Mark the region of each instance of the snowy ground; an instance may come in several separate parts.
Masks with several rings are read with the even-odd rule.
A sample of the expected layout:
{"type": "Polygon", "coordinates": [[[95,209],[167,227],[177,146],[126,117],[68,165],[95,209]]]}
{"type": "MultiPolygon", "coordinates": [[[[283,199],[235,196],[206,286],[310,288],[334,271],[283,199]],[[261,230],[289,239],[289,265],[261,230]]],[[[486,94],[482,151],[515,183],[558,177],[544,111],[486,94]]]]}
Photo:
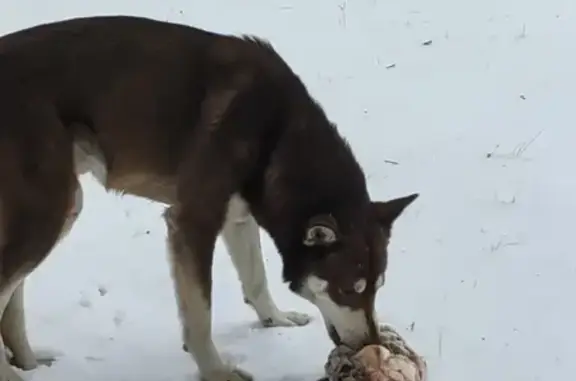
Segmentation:
{"type": "MultiPolygon", "coordinates": [[[[543,381],[572,379],[576,369],[571,341],[576,335],[574,297],[576,290],[576,254],[568,238],[574,231],[576,180],[574,173],[575,148],[576,6],[572,0],[527,1],[517,0],[452,0],[260,1],[191,1],[141,2],[134,0],[99,2],[63,0],[43,3],[32,0],[20,0],[2,8],[0,32],[7,32],[40,22],[81,15],[127,13],[187,23],[223,32],[250,32],[269,38],[305,81],[353,145],[369,176],[374,198],[394,197],[417,191],[423,195],[398,222],[392,244],[388,284],[377,299],[380,317],[406,330],[405,335],[430,363],[430,381],[543,381]]],[[[58,349],[62,354],[57,364],[27,374],[28,380],[189,381],[195,378],[195,366],[182,351],[171,284],[165,259],[164,236],[159,207],[137,198],[108,196],[89,178],[85,178],[86,207],[74,231],[30,280],[27,290],[28,323],[35,346],[58,349]]],[[[235,274],[221,242],[217,250],[214,335],[221,350],[254,373],[258,380],[314,380],[320,373],[330,345],[317,312],[288,292],[279,279],[280,262],[267,236],[264,245],[273,292],[281,307],[311,312],[317,319],[304,328],[259,329],[254,315],[242,302],[235,274]]]]}

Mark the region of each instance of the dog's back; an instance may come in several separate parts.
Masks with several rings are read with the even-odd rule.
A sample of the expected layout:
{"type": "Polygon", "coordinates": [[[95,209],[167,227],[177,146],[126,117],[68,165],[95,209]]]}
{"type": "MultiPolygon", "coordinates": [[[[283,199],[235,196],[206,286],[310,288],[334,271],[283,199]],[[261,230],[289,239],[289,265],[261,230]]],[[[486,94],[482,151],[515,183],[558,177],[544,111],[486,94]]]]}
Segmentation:
{"type": "Polygon", "coordinates": [[[74,126],[83,126],[82,132],[91,131],[92,146],[97,148],[107,170],[105,187],[169,203],[174,199],[174,176],[183,152],[205,108],[224,108],[225,99],[204,99],[211,89],[226,87],[232,95],[244,70],[254,71],[258,65],[268,74],[290,70],[274,51],[258,40],[220,35],[192,27],[135,17],[116,16],[76,19],[29,28],[0,38],[0,83],[4,89],[0,95],[16,92],[53,110],[64,127],[76,138],[80,133],[74,126]]]}
{"type": "Polygon", "coordinates": [[[74,126],[86,126],[92,131],[109,165],[119,172],[126,171],[126,165],[133,172],[156,172],[162,176],[171,171],[172,158],[180,149],[182,128],[192,129],[199,112],[199,103],[206,85],[203,80],[207,62],[206,52],[217,40],[225,38],[195,28],[132,17],[96,17],[85,19],[76,19],[35,27],[0,38],[0,83],[6,96],[9,88],[54,109],[63,125],[75,134],[74,126]]]}

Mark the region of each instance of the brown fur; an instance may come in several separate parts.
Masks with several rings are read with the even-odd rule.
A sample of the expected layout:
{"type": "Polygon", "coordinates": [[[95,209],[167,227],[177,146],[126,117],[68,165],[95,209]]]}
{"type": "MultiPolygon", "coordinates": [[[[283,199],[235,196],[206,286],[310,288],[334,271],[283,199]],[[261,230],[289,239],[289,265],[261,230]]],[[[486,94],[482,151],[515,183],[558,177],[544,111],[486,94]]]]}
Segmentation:
{"type": "MultiPolygon", "coordinates": [[[[348,146],[291,69],[267,42],[251,37],[225,36],[186,26],[132,17],[94,17],[47,24],[0,37],[0,200],[2,224],[2,251],[0,255],[0,294],[14,278],[23,278],[39,264],[70,228],[81,208],[81,192],[76,176],[101,164],[101,181],[107,189],[143,197],[171,205],[166,214],[175,281],[183,323],[183,333],[204,377],[211,379],[230,379],[219,359],[205,351],[213,342],[190,331],[192,323],[210,332],[210,322],[198,315],[198,300],[187,294],[199,287],[210,311],[213,249],[233,194],[241,197],[260,226],[271,235],[284,261],[284,278],[298,294],[307,275],[314,274],[329,281],[329,295],[340,305],[365,311],[371,336],[376,336],[373,314],[376,278],[386,270],[386,249],[392,223],[417,195],[386,203],[370,202],[364,174],[348,146]],[[335,236],[337,242],[323,242],[320,236],[305,245],[306,230],[325,223],[335,236]],[[368,280],[367,290],[360,294],[343,292],[359,277],[368,280]]],[[[238,380],[248,377],[240,370],[230,370],[238,380]]],[[[13,376],[3,379],[0,366],[0,381],[15,380],[13,376]]],[[[330,332],[336,342],[339,335],[330,332]]]]}

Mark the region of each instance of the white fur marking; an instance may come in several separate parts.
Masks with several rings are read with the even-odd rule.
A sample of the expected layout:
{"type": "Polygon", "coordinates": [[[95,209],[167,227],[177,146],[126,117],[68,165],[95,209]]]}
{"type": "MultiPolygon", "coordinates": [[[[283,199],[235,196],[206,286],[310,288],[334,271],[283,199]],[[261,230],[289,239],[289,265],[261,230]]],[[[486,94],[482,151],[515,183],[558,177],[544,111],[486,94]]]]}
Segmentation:
{"type": "Polygon", "coordinates": [[[102,186],[106,186],[108,175],[105,160],[103,155],[99,148],[90,145],[84,142],[74,142],[74,159],[75,171],[78,176],[90,172],[102,186]]]}
{"type": "Polygon", "coordinates": [[[202,286],[198,281],[194,266],[192,253],[176,253],[169,239],[181,239],[178,232],[171,226],[171,221],[167,221],[169,233],[168,250],[180,318],[183,328],[185,344],[196,362],[202,376],[210,379],[210,375],[229,372],[216,349],[211,333],[211,310],[202,292],[202,286]]]}
{"type": "Polygon", "coordinates": [[[245,202],[238,196],[234,194],[229,203],[227,218],[222,231],[222,236],[241,283],[243,294],[255,310],[261,321],[278,318],[281,313],[272,299],[267,282],[265,269],[260,244],[259,226],[251,215],[245,202]]]}
{"type": "MultiPolygon", "coordinates": [[[[15,289],[9,302],[3,312],[2,319],[2,332],[4,344],[10,346],[13,356],[16,361],[18,366],[26,370],[35,369],[38,365],[37,357],[30,346],[27,335],[25,323],[24,308],[24,280],[22,280],[15,289]]],[[[48,358],[45,360],[52,360],[48,358]]]]}
{"type": "Polygon", "coordinates": [[[227,217],[221,233],[230,256],[240,280],[244,297],[255,311],[260,321],[267,327],[278,326],[297,326],[306,324],[311,320],[308,315],[296,312],[279,310],[270,293],[267,281],[265,267],[260,244],[260,233],[259,228],[247,205],[238,195],[234,195],[229,202],[227,217]]]}
{"type": "Polygon", "coordinates": [[[314,304],[318,307],[327,325],[333,325],[341,339],[345,343],[351,345],[359,345],[369,334],[369,326],[364,311],[360,310],[354,310],[347,306],[342,306],[335,303],[330,297],[327,291],[328,282],[311,274],[304,283],[303,296],[307,297],[314,304]]]}
{"type": "Polygon", "coordinates": [[[366,279],[363,278],[358,280],[354,283],[354,288],[355,292],[360,294],[364,292],[367,286],[367,282],[366,279]]]}
{"type": "Polygon", "coordinates": [[[383,274],[379,275],[375,283],[375,288],[377,289],[381,288],[384,284],[384,279],[385,279],[383,274]]]}
{"type": "Polygon", "coordinates": [[[313,295],[315,297],[316,297],[327,292],[328,285],[327,281],[322,279],[315,276],[311,276],[307,279],[306,284],[308,288],[313,295]]]}
{"type": "Polygon", "coordinates": [[[78,217],[81,212],[83,208],[83,191],[81,186],[78,182],[74,197],[74,204],[72,213],[74,217],[78,217]]]}
{"type": "Polygon", "coordinates": [[[251,216],[246,205],[236,194],[230,199],[227,218],[222,231],[222,236],[242,286],[243,295],[252,305],[261,319],[268,318],[275,314],[278,310],[269,293],[263,260],[261,252],[259,230],[257,225],[251,216]]]}
{"type": "Polygon", "coordinates": [[[184,308],[180,310],[186,329],[185,342],[188,349],[193,355],[202,374],[206,375],[223,369],[224,365],[217,351],[211,336],[211,318],[211,310],[201,293],[201,287],[193,286],[184,291],[180,289],[178,297],[183,300],[184,308]]]}
{"type": "MultiPolygon", "coordinates": [[[[0,381],[23,381],[22,377],[17,374],[8,361],[5,345],[1,335],[0,336],[0,381]]],[[[1,319],[11,298],[15,291],[23,280],[25,277],[18,277],[17,280],[6,286],[2,293],[0,293],[0,319],[1,319]]]]}

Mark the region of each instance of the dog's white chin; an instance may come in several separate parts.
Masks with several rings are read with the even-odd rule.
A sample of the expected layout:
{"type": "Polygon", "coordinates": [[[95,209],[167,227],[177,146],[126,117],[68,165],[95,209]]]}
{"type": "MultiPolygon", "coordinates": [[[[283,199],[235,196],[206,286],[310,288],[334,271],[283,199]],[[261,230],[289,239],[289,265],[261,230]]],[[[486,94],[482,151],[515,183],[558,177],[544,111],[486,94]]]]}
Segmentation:
{"type": "Polygon", "coordinates": [[[370,329],[368,320],[364,311],[360,309],[353,309],[347,306],[339,305],[332,300],[327,292],[328,288],[328,282],[314,275],[310,275],[303,281],[301,292],[302,296],[317,306],[324,320],[329,332],[332,327],[339,337],[341,343],[354,347],[361,346],[369,336],[370,329]]]}

